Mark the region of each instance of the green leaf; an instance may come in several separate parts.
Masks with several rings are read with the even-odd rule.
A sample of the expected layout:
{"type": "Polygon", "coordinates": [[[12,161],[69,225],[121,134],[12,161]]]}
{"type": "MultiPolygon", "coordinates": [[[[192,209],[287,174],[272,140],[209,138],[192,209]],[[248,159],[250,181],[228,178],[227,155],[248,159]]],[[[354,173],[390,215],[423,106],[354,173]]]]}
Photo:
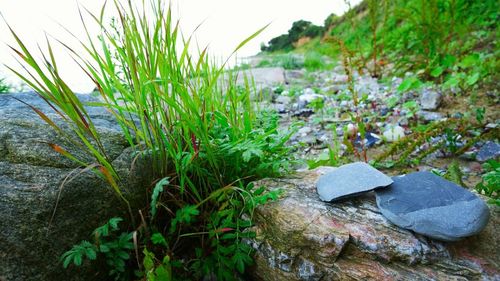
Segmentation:
{"type": "Polygon", "coordinates": [[[199,215],[199,210],[198,210],[196,205],[188,205],[176,211],[176,217],[171,221],[171,225],[170,232],[171,233],[175,232],[178,223],[186,223],[188,224],[192,222],[194,217],[198,215],[199,215]]]}
{"type": "Polygon", "coordinates": [[[167,242],[165,238],[162,234],[157,232],[152,235],[151,238],[152,243],[156,245],[160,245],[167,246],[167,242]]]}
{"type": "Polygon", "coordinates": [[[469,68],[475,66],[480,63],[480,58],[479,54],[475,53],[476,54],[471,54],[463,58],[459,65],[460,65],[461,68],[469,68]]]}
{"type": "Polygon", "coordinates": [[[110,248],[105,244],[101,244],[99,248],[100,252],[104,253],[108,253],[110,250],[110,248]]]}
{"type": "Polygon", "coordinates": [[[480,76],[480,74],[476,72],[477,73],[475,73],[467,78],[466,83],[470,86],[474,85],[479,80],[480,76]]]}
{"type": "Polygon", "coordinates": [[[440,66],[436,68],[430,73],[431,76],[436,78],[440,76],[444,72],[444,68],[440,66]]]}
{"type": "Polygon", "coordinates": [[[95,229],[93,233],[97,236],[100,237],[104,237],[109,236],[110,232],[110,227],[112,232],[118,230],[118,225],[123,219],[119,217],[115,217],[110,219],[109,220],[109,221],[105,224],[95,229]]]}
{"type": "Polygon", "coordinates": [[[85,254],[86,252],[86,257],[91,260],[95,260],[97,258],[97,254],[95,250],[92,248],[87,248],[85,254]]]}
{"type": "Polygon", "coordinates": [[[456,60],[457,60],[455,56],[447,54],[448,55],[445,55],[442,62],[442,66],[445,68],[450,68],[455,64],[456,60]]]}
{"type": "Polygon", "coordinates": [[[144,247],[143,254],[144,252],[143,265],[146,271],[150,271],[154,268],[154,264],[153,260],[154,258],[154,254],[148,251],[146,247],[145,249],[144,247]]]}
{"type": "Polygon", "coordinates": [[[416,77],[409,77],[405,79],[404,79],[402,83],[399,86],[397,90],[400,92],[404,92],[417,89],[423,85],[423,83],[416,77]]]}
{"type": "Polygon", "coordinates": [[[411,100],[411,101],[406,102],[401,106],[405,109],[416,109],[414,108],[418,107],[418,103],[414,100],[411,100]]]}
{"type": "Polygon", "coordinates": [[[116,218],[111,218],[108,223],[109,223],[109,224],[113,230],[118,230],[118,225],[122,220],[123,222],[123,219],[119,217],[114,217],[116,218]]]}
{"type": "Polygon", "coordinates": [[[74,254],[72,258],[75,265],[80,266],[82,263],[82,254],[79,252],[78,252],[74,254]]]}
{"type": "Polygon", "coordinates": [[[163,191],[163,187],[168,185],[170,184],[169,177],[166,177],[157,182],[153,190],[151,198],[151,214],[153,219],[156,214],[157,210],[157,202],[160,195],[163,191]]]}
{"type": "Polygon", "coordinates": [[[445,87],[449,88],[453,88],[458,86],[460,82],[459,77],[460,76],[454,75],[453,75],[449,77],[444,84],[445,87]]]}
{"type": "Polygon", "coordinates": [[[399,101],[399,97],[397,96],[393,96],[389,98],[386,101],[387,106],[390,108],[392,108],[396,106],[399,101]]]}
{"type": "Polygon", "coordinates": [[[130,257],[130,256],[127,252],[123,251],[119,251],[118,253],[117,251],[117,256],[122,259],[124,260],[128,260],[130,257]]]}

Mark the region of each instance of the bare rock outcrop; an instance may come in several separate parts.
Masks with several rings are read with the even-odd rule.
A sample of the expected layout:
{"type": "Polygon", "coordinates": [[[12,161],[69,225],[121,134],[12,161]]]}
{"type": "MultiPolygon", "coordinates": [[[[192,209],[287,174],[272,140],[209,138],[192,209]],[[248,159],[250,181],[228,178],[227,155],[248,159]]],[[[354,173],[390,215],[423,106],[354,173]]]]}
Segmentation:
{"type": "Polygon", "coordinates": [[[490,206],[491,217],[488,226],[478,235],[457,242],[449,243],[439,242],[398,227],[390,223],[380,212],[377,207],[374,194],[370,193],[336,203],[326,203],[321,201],[316,192],[316,182],[319,176],[329,168],[324,168],[298,173],[291,178],[281,179],[268,179],[257,182],[256,185],[265,185],[269,190],[280,189],[284,191],[283,197],[278,201],[259,207],[254,214],[257,237],[249,242],[256,250],[256,263],[251,273],[255,280],[278,281],[315,280],[500,280],[499,224],[499,207],[490,206]]]}
{"type": "MultiPolygon", "coordinates": [[[[85,263],[82,267],[64,270],[59,257],[74,244],[83,239],[89,240],[92,231],[113,216],[127,216],[125,204],[103,180],[90,172],[82,172],[83,168],[55,152],[47,143],[59,144],[81,158],[90,157],[66,143],[50,126],[44,123],[31,108],[15,99],[19,99],[39,109],[64,128],[68,128],[52,109],[34,93],[0,94],[0,277],[0,281],[55,280],[108,280],[107,272],[85,263]],[[60,187],[70,173],[80,175],[60,187]]],[[[113,116],[102,108],[88,106],[88,111],[101,136],[103,144],[121,178],[121,184],[125,196],[133,206],[143,206],[146,194],[147,174],[148,169],[138,162],[131,170],[133,155],[117,124],[113,122],[113,116]]],[[[83,102],[96,101],[95,97],[81,94],[80,98],[83,102]]]]}

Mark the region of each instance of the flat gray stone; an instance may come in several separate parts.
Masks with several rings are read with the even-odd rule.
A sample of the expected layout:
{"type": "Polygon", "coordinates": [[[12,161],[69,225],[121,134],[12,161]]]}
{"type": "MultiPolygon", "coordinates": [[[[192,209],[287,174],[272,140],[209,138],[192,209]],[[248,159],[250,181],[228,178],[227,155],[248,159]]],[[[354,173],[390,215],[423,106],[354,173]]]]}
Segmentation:
{"type": "Polygon", "coordinates": [[[444,241],[455,241],[465,237],[477,234],[486,226],[489,218],[489,209],[483,200],[469,191],[430,172],[424,171],[393,178],[394,182],[390,187],[382,190],[376,190],[376,198],[377,204],[383,215],[391,222],[401,227],[432,238],[444,241]]]}
{"type": "Polygon", "coordinates": [[[329,202],[371,191],[377,188],[385,187],[389,185],[393,182],[390,177],[389,177],[367,164],[362,162],[357,162],[342,166],[320,177],[316,183],[317,191],[321,200],[329,202]]]}
{"type": "Polygon", "coordinates": [[[435,121],[439,121],[444,119],[444,117],[441,113],[437,112],[433,112],[422,110],[421,110],[417,112],[417,116],[425,121],[430,122],[435,121]]]}

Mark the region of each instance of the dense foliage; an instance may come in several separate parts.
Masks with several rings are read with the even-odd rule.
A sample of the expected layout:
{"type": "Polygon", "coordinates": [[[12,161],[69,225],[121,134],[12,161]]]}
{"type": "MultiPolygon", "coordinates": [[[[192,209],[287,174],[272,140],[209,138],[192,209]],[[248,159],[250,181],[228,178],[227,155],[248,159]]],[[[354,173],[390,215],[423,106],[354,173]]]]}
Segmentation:
{"type": "MultiPolygon", "coordinates": [[[[472,86],[479,80],[493,84],[497,81],[499,49],[497,45],[498,31],[498,0],[478,1],[456,0],[410,0],[385,1],[365,0],[341,17],[329,16],[325,21],[325,27],[328,31],[324,38],[318,38],[307,45],[299,48],[297,52],[313,50],[332,57],[342,54],[342,47],[350,51],[357,68],[361,69],[368,65],[372,75],[379,76],[380,68],[394,63],[394,74],[403,74],[408,71],[418,73],[421,79],[443,81],[448,88],[457,88],[462,91],[472,86]],[[343,43],[343,47],[338,46],[339,39],[343,43]]],[[[265,51],[289,50],[290,46],[281,49],[279,43],[276,47],[265,51]]]]}

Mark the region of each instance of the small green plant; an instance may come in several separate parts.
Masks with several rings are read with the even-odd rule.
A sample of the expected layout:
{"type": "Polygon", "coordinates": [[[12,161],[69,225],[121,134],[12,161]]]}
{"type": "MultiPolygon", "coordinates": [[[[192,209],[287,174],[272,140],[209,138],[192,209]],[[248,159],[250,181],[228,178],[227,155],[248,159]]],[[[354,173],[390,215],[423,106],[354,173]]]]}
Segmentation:
{"type": "Polygon", "coordinates": [[[482,107],[483,108],[476,108],[475,111],[475,116],[476,120],[479,124],[483,124],[485,117],[486,112],[486,108],[482,107]]]}
{"type": "Polygon", "coordinates": [[[272,65],[279,66],[280,66],[286,69],[299,69],[303,67],[303,63],[300,59],[300,58],[295,55],[290,53],[291,54],[282,54],[273,56],[272,61],[272,65]]]}
{"type": "Polygon", "coordinates": [[[476,185],[476,190],[480,193],[490,197],[488,202],[491,204],[495,204],[500,207],[500,163],[495,160],[490,160],[483,164],[483,167],[486,172],[482,177],[482,181],[476,185]]]}
{"type": "Polygon", "coordinates": [[[61,258],[62,259],[64,268],[66,268],[72,263],[77,266],[82,265],[83,259],[96,260],[99,254],[103,255],[109,268],[110,268],[109,275],[115,277],[115,280],[119,280],[126,271],[126,262],[130,257],[129,253],[134,249],[134,245],[132,241],[133,233],[122,232],[119,235],[115,233],[119,230],[118,224],[124,219],[120,218],[112,218],[105,224],[95,229],[93,233],[94,243],[91,243],[85,240],[74,246],[68,251],[63,254],[61,258]]]}
{"type": "Polygon", "coordinates": [[[313,99],[309,104],[308,102],[307,107],[313,109],[315,112],[320,113],[324,109],[325,103],[323,98],[319,98],[320,97],[313,99]]]}
{"type": "Polygon", "coordinates": [[[169,281],[173,280],[172,275],[172,265],[170,261],[170,257],[167,255],[158,263],[156,262],[156,258],[154,254],[145,248],[143,251],[144,257],[143,261],[143,265],[145,272],[146,281],[169,281]]]}
{"type": "Polygon", "coordinates": [[[341,156],[341,144],[337,135],[336,128],[334,127],[332,128],[333,136],[333,143],[328,146],[328,152],[320,154],[317,158],[307,160],[307,164],[309,169],[314,169],[320,166],[331,166],[335,167],[340,165],[344,163],[345,159],[341,156]]]}
{"type": "Polygon", "coordinates": [[[463,174],[457,161],[456,160],[449,164],[449,165],[445,174],[444,173],[444,178],[457,184],[463,187],[467,187],[466,186],[462,179],[463,175],[463,174]]]}
{"type": "Polygon", "coordinates": [[[10,91],[11,90],[11,86],[5,81],[5,78],[0,78],[0,94],[2,93],[6,93],[10,91]]]}
{"type": "Polygon", "coordinates": [[[404,103],[403,102],[402,108],[406,110],[406,117],[409,118],[414,118],[419,109],[420,108],[418,104],[415,100],[411,100],[404,103]]]}
{"type": "Polygon", "coordinates": [[[416,76],[411,76],[404,79],[397,89],[400,93],[407,92],[407,91],[416,90],[420,88],[423,84],[416,76]]]}

